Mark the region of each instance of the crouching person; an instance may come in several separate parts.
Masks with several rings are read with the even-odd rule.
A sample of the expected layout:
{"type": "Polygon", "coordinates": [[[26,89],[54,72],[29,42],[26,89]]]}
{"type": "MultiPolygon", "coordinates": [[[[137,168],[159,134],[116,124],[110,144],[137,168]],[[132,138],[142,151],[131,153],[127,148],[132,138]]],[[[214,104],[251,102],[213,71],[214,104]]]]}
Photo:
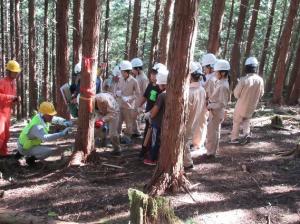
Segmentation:
{"type": "Polygon", "coordinates": [[[116,155],[121,155],[121,150],[120,146],[118,129],[120,112],[118,103],[117,102],[113,96],[109,93],[100,93],[96,95],[95,100],[95,108],[99,115],[100,115],[100,119],[97,120],[97,129],[95,129],[95,135],[100,137],[100,136],[105,138],[107,137],[100,134],[102,133],[98,133],[103,130],[104,123],[108,123],[109,129],[109,134],[108,132],[113,148],[113,154],[116,155]]]}
{"type": "Polygon", "coordinates": [[[57,113],[52,103],[48,102],[43,102],[39,107],[39,112],[32,118],[30,122],[22,131],[19,137],[18,142],[18,152],[16,156],[17,158],[22,156],[26,156],[26,163],[30,166],[35,165],[36,160],[44,160],[56,151],[47,146],[43,146],[41,143],[51,141],[67,136],[72,122],[59,117],[55,116],[57,113]],[[62,125],[66,127],[64,130],[57,133],[49,134],[50,123],[62,125]]]}

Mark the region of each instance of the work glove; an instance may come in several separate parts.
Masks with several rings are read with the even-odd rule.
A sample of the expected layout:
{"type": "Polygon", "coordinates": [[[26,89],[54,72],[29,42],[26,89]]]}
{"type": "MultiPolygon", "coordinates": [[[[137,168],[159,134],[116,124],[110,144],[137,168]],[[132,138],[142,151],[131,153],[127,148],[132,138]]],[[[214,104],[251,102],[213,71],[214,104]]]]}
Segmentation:
{"type": "Polygon", "coordinates": [[[67,127],[69,127],[73,126],[73,122],[71,121],[67,121],[67,120],[63,122],[63,125],[67,127]]]}
{"type": "Polygon", "coordinates": [[[63,137],[68,135],[70,131],[70,128],[69,127],[65,128],[62,132],[61,130],[61,133],[63,137]]]}
{"type": "Polygon", "coordinates": [[[122,91],[121,90],[117,90],[116,92],[116,96],[119,97],[123,96],[122,95],[122,91]]]}
{"type": "Polygon", "coordinates": [[[151,118],[151,114],[149,110],[148,112],[144,113],[144,119],[149,121],[151,118]]]}
{"type": "Polygon", "coordinates": [[[101,128],[104,124],[105,122],[101,119],[97,120],[95,122],[95,128],[101,128]]]}

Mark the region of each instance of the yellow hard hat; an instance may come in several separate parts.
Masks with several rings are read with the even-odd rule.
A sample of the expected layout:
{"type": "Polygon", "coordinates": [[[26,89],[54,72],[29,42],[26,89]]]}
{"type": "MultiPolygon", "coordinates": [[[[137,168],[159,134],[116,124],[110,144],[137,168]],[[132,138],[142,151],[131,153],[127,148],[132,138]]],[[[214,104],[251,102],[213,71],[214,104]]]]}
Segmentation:
{"type": "Polygon", "coordinates": [[[57,114],[56,109],[55,111],[54,105],[50,102],[46,102],[46,101],[42,103],[41,103],[39,108],[39,112],[43,114],[45,114],[53,116],[57,114]]]}
{"type": "Polygon", "coordinates": [[[9,60],[7,64],[6,65],[6,70],[13,72],[17,72],[17,73],[21,72],[21,68],[18,62],[14,60],[9,60]]]}

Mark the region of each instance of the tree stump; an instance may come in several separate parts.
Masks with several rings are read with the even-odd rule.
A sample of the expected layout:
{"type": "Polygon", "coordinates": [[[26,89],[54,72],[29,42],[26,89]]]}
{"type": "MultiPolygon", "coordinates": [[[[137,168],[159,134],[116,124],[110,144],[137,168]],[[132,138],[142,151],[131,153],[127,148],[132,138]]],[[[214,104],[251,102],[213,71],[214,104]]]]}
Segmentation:
{"type": "Polygon", "coordinates": [[[130,202],[130,220],[132,224],[183,224],[180,220],[174,213],[174,212],[170,206],[170,202],[168,199],[161,197],[151,197],[144,193],[140,191],[133,189],[129,189],[128,194],[130,202]]]}

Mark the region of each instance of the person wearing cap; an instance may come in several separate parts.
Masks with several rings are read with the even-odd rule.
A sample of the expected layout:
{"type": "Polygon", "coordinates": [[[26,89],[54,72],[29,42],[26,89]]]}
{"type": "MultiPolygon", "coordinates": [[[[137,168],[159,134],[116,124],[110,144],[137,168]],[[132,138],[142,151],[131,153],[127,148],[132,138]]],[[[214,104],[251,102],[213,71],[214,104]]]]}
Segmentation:
{"type": "Polygon", "coordinates": [[[111,93],[100,93],[95,96],[95,108],[99,116],[96,122],[95,136],[100,137],[103,142],[106,137],[106,133],[100,133],[105,123],[109,124],[109,134],[108,132],[113,148],[113,152],[111,152],[115,155],[119,155],[121,154],[121,150],[120,146],[118,129],[120,112],[119,106],[117,102],[111,93]]]}
{"type": "Polygon", "coordinates": [[[193,162],[191,154],[191,150],[193,147],[193,141],[194,134],[197,130],[199,136],[201,131],[199,127],[202,127],[204,123],[205,106],[206,98],[206,94],[204,89],[200,84],[199,80],[202,74],[202,68],[200,64],[196,62],[192,62],[190,68],[191,77],[189,90],[188,109],[185,137],[184,165],[184,169],[187,170],[193,168],[193,162]]]}
{"type": "Polygon", "coordinates": [[[162,92],[158,95],[157,100],[155,104],[151,110],[144,114],[144,118],[150,122],[151,123],[152,131],[152,138],[151,147],[149,155],[149,158],[145,158],[144,160],[144,164],[149,165],[156,165],[158,158],[159,153],[160,143],[161,128],[163,124],[163,119],[165,108],[166,92],[166,88],[169,71],[165,68],[159,68],[157,74],[156,78],[156,82],[159,87],[161,91],[162,92]]]}
{"type": "Polygon", "coordinates": [[[111,95],[115,95],[116,87],[119,81],[121,74],[119,67],[120,66],[115,66],[115,67],[112,71],[112,75],[111,75],[106,79],[103,82],[103,92],[107,92],[113,94],[111,95]]]}
{"type": "MultiPolygon", "coordinates": [[[[143,94],[144,94],[149,82],[148,77],[144,74],[143,69],[143,61],[139,58],[135,58],[131,60],[131,63],[133,68],[132,73],[138,83],[140,91],[140,95],[136,101],[136,104],[139,106],[143,98],[143,94]]],[[[140,124],[138,113],[136,113],[136,119],[133,125],[133,133],[134,131],[133,137],[138,137],[141,135],[140,132],[139,128],[140,124]]],[[[142,108],[145,105],[141,105],[142,108]]]]}
{"type": "Polygon", "coordinates": [[[39,107],[38,112],[31,120],[23,129],[18,139],[18,151],[14,158],[18,159],[23,156],[27,157],[26,158],[26,163],[31,166],[35,165],[36,160],[42,160],[52,155],[55,151],[51,147],[42,145],[42,143],[56,140],[65,136],[68,135],[69,130],[72,125],[72,121],[68,121],[63,118],[55,116],[57,113],[52,103],[50,102],[42,102],[39,107]],[[57,124],[62,125],[66,127],[64,130],[57,133],[49,134],[50,124],[57,124]]]}
{"type": "Polygon", "coordinates": [[[203,161],[215,158],[216,153],[219,147],[219,143],[221,124],[224,119],[225,113],[226,108],[228,104],[230,96],[229,81],[228,81],[230,69],[230,63],[226,60],[217,60],[214,66],[214,69],[218,80],[214,91],[208,100],[207,109],[209,112],[209,117],[207,129],[206,147],[207,153],[201,156],[201,158],[203,161]]]}
{"type": "Polygon", "coordinates": [[[240,144],[245,144],[250,142],[250,120],[255,110],[260,99],[264,93],[264,82],[262,78],[257,74],[258,66],[258,60],[254,57],[249,57],[245,62],[245,70],[246,76],[242,77],[239,81],[237,85],[234,90],[234,95],[237,100],[233,116],[233,126],[230,143],[235,144],[242,143],[240,144]],[[241,127],[243,131],[243,138],[241,139],[239,138],[240,128],[241,127]]]}
{"type": "Polygon", "coordinates": [[[133,124],[135,120],[137,108],[136,104],[136,100],[140,95],[140,91],[139,86],[137,81],[131,74],[132,66],[130,61],[125,60],[120,63],[120,68],[122,76],[119,81],[116,88],[116,99],[119,104],[120,108],[120,116],[118,130],[119,135],[121,132],[123,121],[126,125],[125,134],[125,138],[130,142],[133,131],[133,124]]]}
{"type": "Polygon", "coordinates": [[[13,61],[15,60],[10,60],[6,65],[6,75],[5,77],[0,79],[0,156],[8,156],[8,152],[7,143],[9,139],[10,135],[9,129],[10,127],[10,123],[11,111],[13,104],[19,102],[19,99],[16,94],[16,79],[18,78],[20,71],[21,73],[21,68],[17,61],[13,61]]]}
{"type": "MultiPolygon", "coordinates": [[[[213,94],[216,85],[217,79],[216,75],[214,71],[214,63],[215,65],[217,59],[216,58],[214,54],[210,53],[203,55],[201,62],[205,76],[205,81],[201,82],[201,83],[205,90],[206,94],[206,105],[208,102],[209,97],[213,94]]],[[[207,127],[208,123],[207,121],[209,116],[209,112],[207,109],[205,113],[204,112],[205,117],[205,119],[204,117],[205,122],[201,128],[201,136],[197,134],[198,130],[198,128],[194,136],[193,143],[194,147],[199,148],[201,149],[201,153],[205,153],[206,151],[205,147],[204,146],[207,133],[207,127]]]]}
{"type": "MultiPolygon", "coordinates": [[[[144,93],[141,101],[139,107],[140,108],[146,103],[145,111],[146,113],[150,111],[153,107],[154,106],[158,96],[161,92],[160,88],[159,87],[156,83],[156,76],[158,72],[158,69],[167,69],[166,66],[160,63],[156,63],[153,67],[150,73],[150,81],[144,93]]],[[[146,152],[148,151],[151,141],[145,142],[145,138],[149,130],[151,133],[151,129],[150,124],[148,120],[146,120],[145,125],[143,140],[143,143],[141,151],[139,155],[140,158],[144,158],[146,152]]]]}

